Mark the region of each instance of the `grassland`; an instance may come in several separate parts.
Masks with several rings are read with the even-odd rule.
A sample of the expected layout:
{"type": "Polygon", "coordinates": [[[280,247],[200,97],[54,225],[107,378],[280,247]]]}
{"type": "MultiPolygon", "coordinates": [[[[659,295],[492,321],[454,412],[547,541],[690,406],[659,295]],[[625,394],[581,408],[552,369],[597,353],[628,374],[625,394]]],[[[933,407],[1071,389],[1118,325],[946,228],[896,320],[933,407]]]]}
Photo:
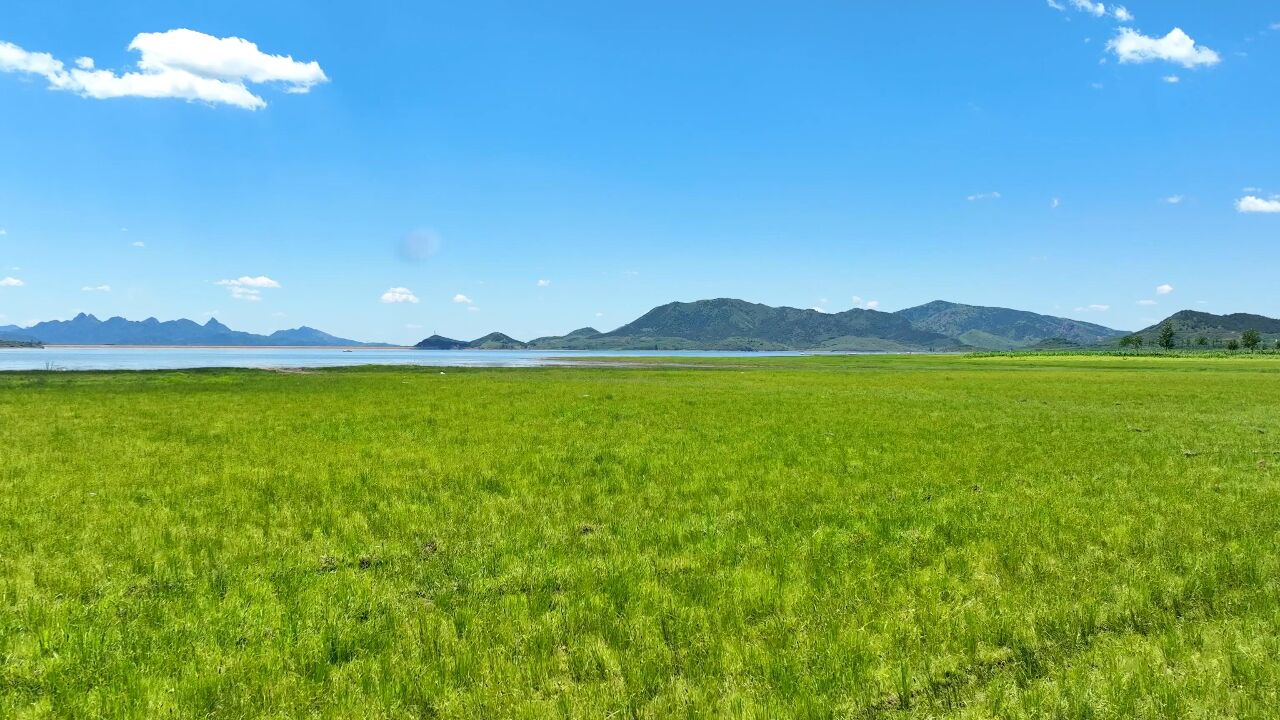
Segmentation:
{"type": "Polygon", "coordinates": [[[244,371],[0,375],[0,709],[2,717],[622,718],[717,717],[1273,717],[1280,697],[1280,364],[1274,359],[824,357],[721,361],[711,368],[555,368],[512,370],[353,369],[291,374],[244,371]]]}

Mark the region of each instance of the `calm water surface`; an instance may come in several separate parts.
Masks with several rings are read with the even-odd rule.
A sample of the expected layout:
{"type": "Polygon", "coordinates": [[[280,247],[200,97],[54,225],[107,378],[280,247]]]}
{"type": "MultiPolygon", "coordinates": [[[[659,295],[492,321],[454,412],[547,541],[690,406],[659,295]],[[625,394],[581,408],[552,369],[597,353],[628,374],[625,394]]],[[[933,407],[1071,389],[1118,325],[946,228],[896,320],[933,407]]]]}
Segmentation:
{"type": "Polygon", "coordinates": [[[569,362],[582,358],[599,357],[735,357],[798,356],[806,353],[793,352],[645,351],[519,351],[473,350],[441,351],[404,349],[262,348],[164,348],[49,347],[41,349],[0,348],[0,371],[27,370],[142,370],[217,367],[262,368],[328,367],[362,365],[401,365],[475,367],[530,367],[569,362]]]}

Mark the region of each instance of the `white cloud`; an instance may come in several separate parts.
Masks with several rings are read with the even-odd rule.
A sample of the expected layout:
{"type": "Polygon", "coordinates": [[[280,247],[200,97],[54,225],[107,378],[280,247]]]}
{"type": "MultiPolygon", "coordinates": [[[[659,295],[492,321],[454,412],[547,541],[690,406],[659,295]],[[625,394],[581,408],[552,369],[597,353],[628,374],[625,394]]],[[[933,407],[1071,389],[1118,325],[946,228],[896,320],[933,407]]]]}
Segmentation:
{"type": "Polygon", "coordinates": [[[596,312],[595,315],[595,317],[599,318],[604,316],[604,313],[602,312],[596,312]]]}
{"type": "Polygon", "coordinates": [[[1180,83],[1181,79],[1178,75],[1166,75],[1161,79],[1166,83],[1171,84],[1175,84],[1180,83]]]}
{"type": "Polygon", "coordinates": [[[1263,189],[1256,187],[1246,187],[1242,188],[1242,192],[1249,194],[1261,193],[1263,189]]]}
{"type": "Polygon", "coordinates": [[[1071,5],[1078,10],[1084,11],[1097,17],[1102,17],[1106,15],[1106,7],[1102,2],[1094,3],[1087,0],[1070,0],[1071,5]]]}
{"type": "Polygon", "coordinates": [[[880,306],[880,301],[872,300],[865,303],[865,308],[871,310],[877,310],[880,306]]]}
{"type": "Polygon", "coordinates": [[[1114,6],[1111,12],[1112,16],[1117,20],[1121,22],[1131,22],[1136,18],[1125,6],[1114,6]]]}
{"type": "Polygon", "coordinates": [[[452,297],[452,302],[460,304],[465,304],[470,305],[474,302],[467,296],[463,294],[459,293],[452,297]]]}
{"type": "Polygon", "coordinates": [[[1149,299],[1138,300],[1137,304],[1144,306],[1154,306],[1158,304],[1157,301],[1149,299]]]}
{"type": "Polygon", "coordinates": [[[0,237],[6,236],[7,234],[7,230],[3,228],[0,228],[0,237]]]}
{"type": "Polygon", "coordinates": [[[1055,197],[1050,200],[1050,209],[1056,209],[1061,206],[1061,202],[1060,198],[1055,197]]]}
{"type": "Polygon", "coordinates": [[[547,287],[551,285],[551,281],[547,279],[540,279],[536,282],[537,287],[547,287]]]}
{"type": "Polygon", "coordinates": [[[1170,294],[1174,291],[1174,287],[1168,283],[1157,286],[1155,290],[1158,295],[1166,295],[1170,294]]]}
{"type": "Polygon", "coordinates": [[[0,287],[21,287],[26,284],[21,280],[13,277],[6,277],[0,279],[0,287]]]}
{"type": "Polygon", "coordinates": [[[266,276],[243,276],[236,279],[226,279],[218,281],[214,284],[227,288],[230,296],[234,299],[252,302],[261,301],[261,290],[265,288],[281,288],[280,283],[266,276]]]}
{"type": "Polygon", "coordinates": [[[136,241],[132,243],[131,242],[131,246],[137,248],[144,248],[146,244],[142,241],[136,241]]]}
{"type": "Polygon", "coordinates": [[[1111,306],[1104,304],[1092,304],[1085,306],[1076,308],[1075,311],[1079,313],[1094,312],[1105,312],[1109,310],[1111,306]]]}
{"type": "Polygon", "coordinates": [[[216,285],[225,286],[245,287],[254,288],[281,288],[280,283],[266,276],[259,276],[255,277],[243,276],[237,279],[217,281],[216,285]]]}
{"type": "Polygon", "coordinates": [[[104,285],[92,286],[86,286],[82,287],[82,292],[111,292],[111,287],[108,285],[102,284],[104,285]]]}
{"type": "Polygon", "coordinates": [[[1067,8],[1055,0],[1047,0],[1048,6],[1059,11],[1063,11],[1067,8]]]}
{"type": "Polygon", "coordinates": [[[816,312],[825,314],[827,311],[821,307],[814,306],[816,307],[814,307],[809,308],[809,309],[816,312]]]}
{"type": "Polygon", "coordinates": [[[1000,192],[995,191],[990,192],[982,192],[969,195],[966,199],[971,202],[999,199],[1002,197],[1000,192]]]}
{"type": "Polygon", "coordinates": [[[329,80],[317,62],[298,62],[291,57],[263,53],[253,42],[237,37],[220,38],[187,29],[176,29],[163,32],[137,34],[127,48],[140,54],[136,69],[117,74],[111,70],[97,69],[92,58],[78,57],[71,69],[48,53],[31,52],[11,43],[0,41],[0,72],[35,74],[46,78],[51,89],[74,92],[86,98],[103,99],[123,97],[174,98],[233,106],[253,110],[265,107],[267,102],[247,88],[247,84],[280,84],[287,93],[307,93],[315,85],[329,80]]]}
{"type": "Polygon", "coordinates": [[[1182,195],[1173,195],[1163,199],[1163,202],[1168,204],[1175,205],[1181,204],[1186,198],[1182,195]]]}
{"type": "Polygon", "coordinates": [[[380,301],[387,304],[400,303],[419,303],[419,299],[415,295],[412,290],[402,287],[393,287],[381,295],[380,301]]]}
{"type": "Polygon", "coordinates": [[[1249,195],[1237,200],[1235,204],[1237,211],[1241,213],[1280,213],[1280,196],[1273,196],[1269,199],[1265,199],[1253,195],[1249,195]]]}
{"type": "Polygon", "coordinates": [[[1175,28],[1162,38],[1149,37],[1129,28],[1121,28],[1115,38],[1108,42],[1107,48],[1115,53],[1121,63],[1143,63],[1158,60],[1174,63],[1187,68],[1194,68],[1201,65],[1210,66],[1218,64],[1221,60],[1219,54],[1210,48],[1196,44],[1194,40],[1179,28],[1175,28]]]}

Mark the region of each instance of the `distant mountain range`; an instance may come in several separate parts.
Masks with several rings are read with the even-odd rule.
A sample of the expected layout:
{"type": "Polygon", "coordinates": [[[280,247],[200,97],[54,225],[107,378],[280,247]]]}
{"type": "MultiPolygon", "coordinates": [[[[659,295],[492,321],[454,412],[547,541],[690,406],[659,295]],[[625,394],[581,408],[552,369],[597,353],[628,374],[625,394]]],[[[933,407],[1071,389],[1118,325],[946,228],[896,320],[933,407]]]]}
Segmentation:
{"type": "Polygon", "coordinates": [[[1093,345],[1117,340],[1128,333],[1090,323],[1002,308],[970,306],[940,301],[892,313],[857,308],[835,314],[787,307],[774,307],[732,299],[714,299],[686,303],[676,302],[657,307],[636,320],[606,334],[585,327],[563,336],[542,337],[525,343],[497,332],[469,342],[434,335],[417,344],[422,349],[482,349],[753,350],[899,351],[948,351],[968,349],[1012,349],[1048,345],[1093,345]]]}
{"type": "Polygon", "coordinates": [[[81,313],[71,320],[42,322],[26,328],[10,325],[0,327],[0,340],[41,342],[47,344],[130,345],[283,346],[386,346],[379,343],[364,343],[337,337],[309,327],[278,331],[266,336],[233,330],[212,318],[202,325],[187,319],[160,321],[152,317],[139,322],[116,317],[103,321],[92,315],[81,313]]]}
{"type": "MultiPolygon", "coordinates": [[[[860,308],[837,313],[766,305],[724,298],[661,305],[635,320],[607,333],[587,326],[562,336],[546,336],[524,342],[497,331],[468,342],[434,334],[418,343],[416,348],[439,350],[469,349],[520,350],[790,350],[911,352],[1115,347],[1129,333],[1086,322],[997,307],[984,307],[937,301],[891,313],[860,308]]],[[[0,340],[7,343],[252,346],[389,346],[383,343],[361,343],[304,327],[261,335],[233,330],[212,318],[203,324],[184,319],[160,322],[154,318],[134,322],[117,316],[104,321],[82,313],[71,320],[42,322],[25,328],[13,325],[0,326],[0,340]]],[[[1217,315],[1186,310],[1171,316],[1178,346],[1198,347],[1202,335],[1207,346],[1220,346],[1249,329],[1258,330],[1269,347],[1280,339],[1280,320],[1249,314],[1217,315]]],[[[1155,343],[1161,323],[1136,332],[1149,344],[1155,343]]]]}

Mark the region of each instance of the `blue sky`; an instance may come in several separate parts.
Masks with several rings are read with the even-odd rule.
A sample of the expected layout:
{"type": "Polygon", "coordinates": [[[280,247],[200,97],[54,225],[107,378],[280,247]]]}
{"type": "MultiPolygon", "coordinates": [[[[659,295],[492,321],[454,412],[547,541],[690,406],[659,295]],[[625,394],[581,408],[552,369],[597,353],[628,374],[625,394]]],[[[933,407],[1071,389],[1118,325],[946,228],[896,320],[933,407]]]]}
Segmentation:
{"type": "Polygon", "coordinates": [[[496,329],[524,338],[591,325],[608,330],[663,302],[725,296],[834,311],[872,302],[889,311],[936,299],[1014,307],[1134,329],[1182,308],[1279,315],[1280,221],[1280,188],[1280,8],[1271,2],[1130,1],[1125,7],[1074,0],[975,3],[895,2],[480,2],[463,3],[171,3],[6,3],[0,17],[0,325],[69,317],[78,311],[135,318],[217,317],[238,330],[263,331],[306,324],[360,340],[414,341],[432,332],[468,339],[496,329]]]}

